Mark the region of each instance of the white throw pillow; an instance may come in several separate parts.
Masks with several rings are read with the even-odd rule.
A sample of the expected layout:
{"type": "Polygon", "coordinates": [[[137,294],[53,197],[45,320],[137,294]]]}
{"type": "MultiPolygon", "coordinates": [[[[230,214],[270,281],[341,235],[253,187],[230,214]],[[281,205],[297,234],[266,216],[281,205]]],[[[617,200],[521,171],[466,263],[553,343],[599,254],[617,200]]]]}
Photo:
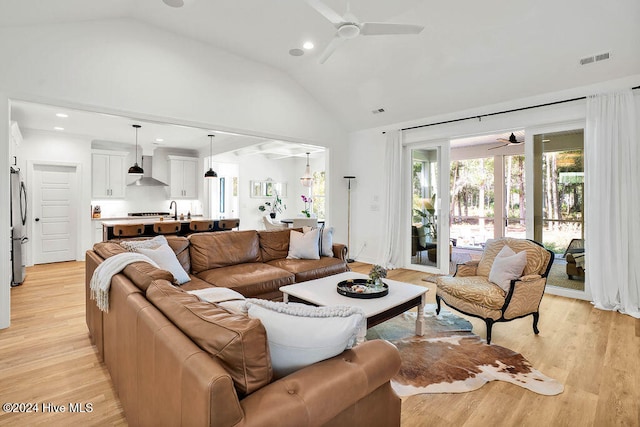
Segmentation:
{"type": "Polygon", "coordinates": [[[169,245],[165,237],[161,235],[150,239],[123,241],[119,244],[127,250],[127,251],[134,252],[141,248],[148,249],[155,249],[163,245],[169,245]]]}
{"type": "Polygon", "coordinates": [[[337,355],[363,341],[366,333],[366,318],[360,308],[343,306],[325,307],[316,307],[303,304],[274,302],[265,300],[247,299],[246,304],[249,317],[260,319],[266,330],[273,370],[275,378],[281,378],[301,368],[337,355]]]}
{"type": "MultiPolygon", "coordinates": [[[[334,227],[323,227],[319,229],[321,234],[320,241],[320,256],[333,257],[333,239],[334,227]]],[[[312,230],[316,229],[316,227],[302,226],[303,233],[306,233],[312,230]]]]}
{"type": "Polygon", "coordinates": [[[320,259],[319,250],[319,229],[314,229],[306,233],[303,233],[292,230],[290,233],[290,241],[287,259],[320,259]]]}
{"type": "Polygon", "coordinates": [[[161,245],[155,249],[139,248],[135,251],[145,255],[157,263],[160,268],[171,272],[174,277],[179,284],[183,284],[190,281],[190,277],[181,265],[172,249],[167,245],[161,245]]]}
{"type": "Polygon", "coordinates": [[[520,278],[527,262],[526,251],[515,253],[509,246],[505,245],[497,255],[492,265],[489,276],[489,281],[501,287],[505,292],[509,292],[511,280],[520,278]]]}
{"type": "Polygon", "coordinates": [[[333,239],[334,227],[322,227],[321,250],[321,255],[323,256],[330,257],[334,257],[333,250],[333,239]]]}

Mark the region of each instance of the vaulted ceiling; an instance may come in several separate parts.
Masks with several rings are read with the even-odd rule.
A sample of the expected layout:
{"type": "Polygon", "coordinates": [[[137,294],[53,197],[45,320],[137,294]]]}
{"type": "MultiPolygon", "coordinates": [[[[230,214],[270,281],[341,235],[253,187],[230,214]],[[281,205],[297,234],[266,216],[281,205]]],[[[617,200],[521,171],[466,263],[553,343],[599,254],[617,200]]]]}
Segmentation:
{"type": "MultiPolygon", "coordinates": [[[[55,0],[1,0],[0,26],[30,25],[116,18],[129,18],[213,45],[282,70],[294,79],[350,130],[377,127],[586,85],[640,73],[640,2],[636,0],[605,2],[598,0],[569,0],[454,2],[438,2],[423,0],[350,0],[348,9],[361,21],[410,23],[426,27],[419,35],[357,37],[344,44],[323,65],[318,62],[319,55],[337,30],[304,0],[186,0],[183,8],[171,8],[159,0],[55,0]],[[610,60],[580,66],[581,57],[610,52],[610,60]],[[301,49],[304,41],[312,41],[316,47],[301,56],[290,56],[289,49],[301,49]],[[381,107],[385,113],[372,114],[381,107]]],[[[323,0],[341,15],[347,11],[347,0],[323,0]]]]}

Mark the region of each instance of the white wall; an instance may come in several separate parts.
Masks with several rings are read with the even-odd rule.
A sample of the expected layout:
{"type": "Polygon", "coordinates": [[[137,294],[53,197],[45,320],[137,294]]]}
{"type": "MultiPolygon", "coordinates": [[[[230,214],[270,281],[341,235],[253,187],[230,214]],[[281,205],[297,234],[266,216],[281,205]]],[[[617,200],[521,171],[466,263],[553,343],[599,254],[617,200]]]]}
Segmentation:
{"type": "MultiPolygon", "coordinates": [[[[351,256],[357,256],[361,248],[365,246],[358,259],[365,262],[375,262],[378,258],[379,247],[382,243],[382,236],[379,231],[385,220],[378,209],[377,205],[383,206],[385,178],[383,170],[385,142],[386,138],[382,131],[448,120],[539,104],[553,101],[573,98],[617,89],[637,86],[640,82],[640,75],[627,78],[532,98],[516,100],[509,103],[486,106],[479,109],[464,111],[449,115],[422,119],[417,121],[400,123],[392,127],[371,129],[351,133],[349,145],[350,172],[357,177],[352,193],[352,247],[351,256]]],[[[482,118],[482,121],[476,119],[406,131],[404,141],[409,146],[423,142],[522,129],[527,133],[539,126],[549,124],[584,120],[586,100],[482,118]]],[[[635,91],[636,100],[640,99],[640,91],[635,91]]]]}
{"type": "MultiPolygon", "coordinates": [[[[288,75],[262,64],[242,58],[205,44],[169,33],[133,20],[117,19],[113,20],[34,26],[16,26],[0,28],[0,56],[3,60],[0,74],[0,162],[8,166],[8,99],[17,99],[92,111],[122,115],[136,119],[148,119],[326,146],[331,148],[331,172],[334,177],[340,176],[346,160],[345,149],[347,136],[342,126],[288,75]]],[[[0,215],[0,236],[4,242],[8,242],[9,215],[3,211],[0,215]]],[[[8,306],[9,295],[7,285],[1,283],[1,308],[8,306]]],[[[9,247],[5,243],[0,250],[2,266],[8,265],[9,247]]],[[[0,314],[0,327],[9,323],[9,312],[5,308],[0,314]]],[[[340,211],[328,212],[336,223],[346,218],[340,211]]],[[[8,206],[7,192],[0,192],[2,204],[8,206]]],[[[1,188],[8,188],[8,176],[0,179],[1,188]]],[[[340,180],[330,179],[328,187],[339,185],[340,180]]]]}
{"type": "Polygon", "coordinates": [[[10,302],[12,273],[10,259],[11,244],[10,225],[10,213],[7,207],[10,206],[9,185],[10,187],[8,169],[11,164],[9,157],[9,144],[10,132],[9,119],[10,111],[8,98],[0,87],[0,164],[3,164],[5,173],[0,173],[0,206],[5,207],[0,210],[0,242],[3,242],[0,247],[0,329],[9,327],[10,323],[10,302]]]}

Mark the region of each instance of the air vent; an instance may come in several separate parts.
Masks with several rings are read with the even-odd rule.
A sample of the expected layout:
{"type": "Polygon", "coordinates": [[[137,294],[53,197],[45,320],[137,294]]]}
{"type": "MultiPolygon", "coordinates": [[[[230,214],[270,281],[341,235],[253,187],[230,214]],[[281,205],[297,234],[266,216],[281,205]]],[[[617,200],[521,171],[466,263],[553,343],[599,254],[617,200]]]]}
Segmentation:
{"type": "Polygon", "coordinates": [[[371,111],[373,112],[371,113],[375,114],[384,113],[385,111],[385,109],[383,108],[379,108],[371,111]]]}
{"type": "Polygon", "coordinates": [[[580,62],[581,65],[584,65],[595,62],[595,58],[592,56],[590,57],[586,57],[581,59],[580,62]]]}
{"type": "Polygon", "coordinates": [[[587,57],[580,59],[580,65],[584,65],[605,60],[609,59],[610,58],[610,54],[611,53],[607,52],[605,53],[599,54],[587,57]]]}

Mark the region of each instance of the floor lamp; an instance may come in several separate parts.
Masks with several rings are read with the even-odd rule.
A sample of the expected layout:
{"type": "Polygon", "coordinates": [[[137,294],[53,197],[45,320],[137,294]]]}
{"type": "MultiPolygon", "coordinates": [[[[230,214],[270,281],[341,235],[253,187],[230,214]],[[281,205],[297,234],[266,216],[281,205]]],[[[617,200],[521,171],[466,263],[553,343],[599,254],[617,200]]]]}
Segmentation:
{"type": "Polygon", "coordinates": [[[351,264],[355,260],[350,258],[350,247],[351,249],[350,241],[350,237],[351,215],[351,180],[356,178],[354,176],[345,176],[343,178],[348,180],[348,220],[347,225],[348,229],[347,250],[347,257],[346,262],[351,264]]]}

